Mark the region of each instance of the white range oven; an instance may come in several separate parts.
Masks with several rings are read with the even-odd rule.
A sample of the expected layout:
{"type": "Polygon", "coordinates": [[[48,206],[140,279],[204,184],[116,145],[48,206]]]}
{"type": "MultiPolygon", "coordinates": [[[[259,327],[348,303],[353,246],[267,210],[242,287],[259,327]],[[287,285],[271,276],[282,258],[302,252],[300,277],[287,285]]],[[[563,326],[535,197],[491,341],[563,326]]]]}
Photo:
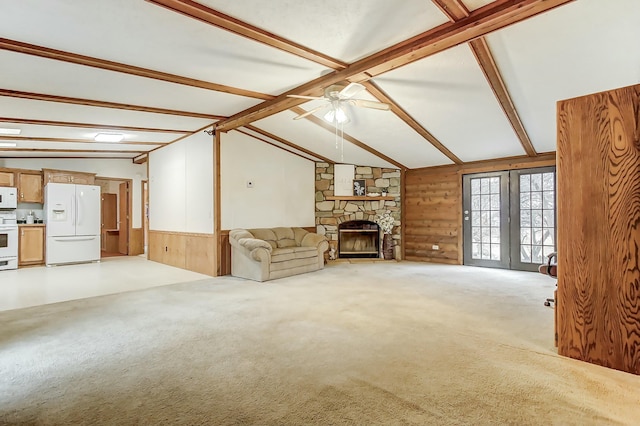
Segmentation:
{"type": "Polygon", "coordinates": [[[0,270],[17,269],[18,265],[18,228],[15,209],[17,208],[17,188],[11,187],[0,187],[0,270]]]}
{"type": "Polygon", "coordinates": [[[4,212],[0,212],[0,270],[17,269],[18,265],[18,226],[16,222],[16,215],[14,212],[8,213],[4,212]]]}

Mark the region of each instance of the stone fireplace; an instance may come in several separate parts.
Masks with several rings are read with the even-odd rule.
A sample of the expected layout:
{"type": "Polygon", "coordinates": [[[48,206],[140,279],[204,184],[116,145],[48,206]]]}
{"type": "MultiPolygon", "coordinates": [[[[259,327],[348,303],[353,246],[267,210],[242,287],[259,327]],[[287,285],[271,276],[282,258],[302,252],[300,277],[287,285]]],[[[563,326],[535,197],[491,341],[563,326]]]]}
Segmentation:
{"type": "Polygon", "coordinates": [[[338,258],[376,258],[380,256],[379,245],[379,227],[375,222],[360,220],[342,222],[338,228],[338,258]]]}
{"type": "MultiPolygon", "coordinates": [[[[366,183],[367,193],[380,196],[365,196],[359,197],[349,196],[343,197],[334,195],[334,165],[327,163],[316,163],[316,192],[315,196],[316,206],[315,210],[316,228],[318,233],[327,237],[330,245],[339,256],[339,231],[343,223],[354,221],[367,221],[375,225],[376,216],[389,213],[395,220],[392,236],[395,248],[394,253],[395,259],[400,259],[401,217],[400,170],[396,169],[364,166],[355,166],[355,174],[354,179],[364,179],[366,183]],[[382,189],[387,189],[387,196],[382,196],[382,189]]],[[[378,239],[378,254],[381,242],[378,239]]]]}

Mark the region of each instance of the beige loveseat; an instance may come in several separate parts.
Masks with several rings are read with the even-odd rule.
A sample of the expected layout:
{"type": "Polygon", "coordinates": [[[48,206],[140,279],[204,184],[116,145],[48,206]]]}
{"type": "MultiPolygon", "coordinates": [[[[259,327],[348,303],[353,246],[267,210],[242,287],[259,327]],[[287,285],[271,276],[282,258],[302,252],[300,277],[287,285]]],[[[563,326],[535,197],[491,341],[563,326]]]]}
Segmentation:
{"type": "Polygon", "coordinates": [[[276,227],[278,228],[250,229],[235,229],[230,231],[229,236],[231,247],[231,265],[232,275],[257,281],[265,281],[318,270],[324,268],[324,253],[328,248],[328,243],[325,237],[315,233],[311,233],[301,228],[276,227]]]}

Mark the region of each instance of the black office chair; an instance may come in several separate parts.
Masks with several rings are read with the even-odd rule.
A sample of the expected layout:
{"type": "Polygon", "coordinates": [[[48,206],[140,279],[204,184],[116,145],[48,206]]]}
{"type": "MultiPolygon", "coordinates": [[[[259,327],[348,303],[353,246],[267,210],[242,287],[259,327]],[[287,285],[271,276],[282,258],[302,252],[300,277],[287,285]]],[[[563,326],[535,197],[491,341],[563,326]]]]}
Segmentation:
{"type": "MultiPolygon", "coordinates": [[[[539,265],[539,272],[543,274],[547,275],[553,278],[557,278],[557,253],[555,252],[547,256],[548,260],[546,264],[539,265]]],[[[551,306],[551,303],[555,303],[555,298],[547,298],[543,305],[547,306],[551,306]]]]}

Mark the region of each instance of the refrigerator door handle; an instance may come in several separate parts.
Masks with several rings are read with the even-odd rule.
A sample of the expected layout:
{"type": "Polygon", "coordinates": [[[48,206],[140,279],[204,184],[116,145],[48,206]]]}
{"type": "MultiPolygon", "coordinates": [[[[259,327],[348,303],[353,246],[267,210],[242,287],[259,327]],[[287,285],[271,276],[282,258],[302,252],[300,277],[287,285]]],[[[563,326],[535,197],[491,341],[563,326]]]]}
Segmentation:
{"type": "Polygon", "coordinates": [[[75,237],[51,237],[53,240],[62,242],[75,241],[88,241],[93,240],[97,238],[97,236],[77,236],[75,237]]]}
{"type": "Polygon", "coordinates": [[[71,196],[70,202],[71,206],[71,210],[70,208],[71,214],[71,221],[73,226],[75,227],[76,223],[76,213],[75,196],[71,196]]]}
{"type": "Polygon", "coordinates": [[[82,219],[82,201],[80,195],[77,195],[76,197],[77,211],[77,225],[81,225],[82,219]]]}

